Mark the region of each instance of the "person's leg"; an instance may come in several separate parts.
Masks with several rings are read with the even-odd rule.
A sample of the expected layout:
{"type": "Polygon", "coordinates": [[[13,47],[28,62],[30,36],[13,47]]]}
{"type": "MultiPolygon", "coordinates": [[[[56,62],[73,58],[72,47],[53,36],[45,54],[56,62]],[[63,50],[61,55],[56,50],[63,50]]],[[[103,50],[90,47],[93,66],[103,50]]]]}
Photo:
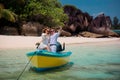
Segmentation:
{"type": "Polygon", "coordinates": [[[49,46],[48,46],[45,48],[49,51],[51,51],[49,46]]]}
{"type": "Polygon", "coordinates": [[[40,46],[39,44],[38,50],[46,50],[50,51],[50,49],[47,45],[41,44],[40,46]]]}
{"type": "Polygon", "coordinates": [[[56,52],[57,48],[56,45],[52,45],[51,47],[50,45],[51,52],[56,52]]]}

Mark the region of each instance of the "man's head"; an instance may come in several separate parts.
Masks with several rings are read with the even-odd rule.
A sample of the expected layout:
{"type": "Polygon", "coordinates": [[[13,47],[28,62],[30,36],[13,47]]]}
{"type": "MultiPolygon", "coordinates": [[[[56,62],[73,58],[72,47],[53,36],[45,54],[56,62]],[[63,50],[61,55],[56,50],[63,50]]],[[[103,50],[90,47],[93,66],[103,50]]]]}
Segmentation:
{"type": "Polygon", "coordinates": [[[55,29],[52,28],[50,31],[50,33],[51,35],[55,33],[55,29]]]}

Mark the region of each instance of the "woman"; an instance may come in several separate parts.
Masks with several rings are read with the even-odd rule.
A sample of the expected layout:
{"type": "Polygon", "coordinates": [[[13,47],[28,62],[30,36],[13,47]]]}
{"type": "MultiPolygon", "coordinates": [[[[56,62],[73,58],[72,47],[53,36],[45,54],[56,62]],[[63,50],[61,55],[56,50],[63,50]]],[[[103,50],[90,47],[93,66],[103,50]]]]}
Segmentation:
{"type": "Polygon", "coordinates": [[[50,49],[48,45],[50,36],[50,33],[48,32],[50,32],[48,28],[46,28],[42,30],[42,36],[41,34],[42,40],[38,48],[40,50],[46,50],[50,51],[50,49]]]}

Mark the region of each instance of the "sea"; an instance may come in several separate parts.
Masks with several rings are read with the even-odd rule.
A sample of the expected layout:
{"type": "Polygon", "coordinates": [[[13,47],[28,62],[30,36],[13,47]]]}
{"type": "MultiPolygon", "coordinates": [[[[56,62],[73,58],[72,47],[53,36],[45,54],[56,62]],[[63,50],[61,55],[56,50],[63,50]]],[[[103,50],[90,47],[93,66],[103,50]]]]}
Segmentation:
{"type": "Polygon", "coordinates": [[[72,53],[72,55],[70,57],[70,63],[65,66],[61,68],[47,71],[43,72],[36,72],[31,69],[31,64],[27,61],[29,61],[27,57],[26,58],[26,53],[36,50],[34,49],[0,49],[0,80],[120,80],[120,40],[118,41],[114,41],[90,43],[72,44],[66,45],[66,47],[65,51],[71,51],[72,53]],[[26,70],[25,68],[26,65],[26,70]]]}

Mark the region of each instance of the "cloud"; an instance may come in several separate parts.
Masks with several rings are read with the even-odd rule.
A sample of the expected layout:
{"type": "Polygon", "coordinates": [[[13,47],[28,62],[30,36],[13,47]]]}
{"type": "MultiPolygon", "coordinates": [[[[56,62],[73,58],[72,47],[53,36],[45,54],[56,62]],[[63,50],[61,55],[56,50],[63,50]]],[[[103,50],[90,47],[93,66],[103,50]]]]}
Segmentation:
{"type": "Polygon", "coordinates": [[[92,15],[94,18],[98,16],[99,15],[104,14],[104,12],[101,12],[97,13],[93,13],[92,15]]]}
{"type": "Polygon", "coordinates": [[[96,15],[100,15],[105,13],[104,12],[100,12],[96,15]]]}

